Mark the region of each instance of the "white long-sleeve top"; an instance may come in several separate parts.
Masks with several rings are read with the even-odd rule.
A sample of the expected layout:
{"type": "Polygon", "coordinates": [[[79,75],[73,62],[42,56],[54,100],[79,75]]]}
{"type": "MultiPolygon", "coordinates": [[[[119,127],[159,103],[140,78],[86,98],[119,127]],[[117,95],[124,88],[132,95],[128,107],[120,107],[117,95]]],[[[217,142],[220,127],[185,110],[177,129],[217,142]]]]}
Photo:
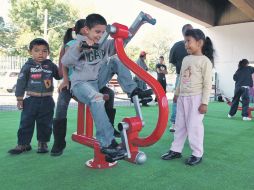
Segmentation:
{"type": "Polygon", "coordinates": [[[204,104],[208,105],[210,93],[211,93],[212,85],[212,64],[210,60],[205,56],[203,55],[199,56],[193,55],[187,55],[183,60],[181,69],[180,74],[180,80],[176,89],[175,95],[182,96],[189,96],[202,94],[202,104],[204,104]]]}

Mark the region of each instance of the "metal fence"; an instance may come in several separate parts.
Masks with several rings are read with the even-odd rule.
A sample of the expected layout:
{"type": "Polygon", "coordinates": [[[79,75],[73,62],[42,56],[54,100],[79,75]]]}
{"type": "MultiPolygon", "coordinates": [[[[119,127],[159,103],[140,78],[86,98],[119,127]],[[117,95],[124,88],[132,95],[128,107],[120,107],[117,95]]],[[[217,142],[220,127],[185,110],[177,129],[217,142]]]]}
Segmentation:
{"type": "Polygon", "coordinates": [[[12,70],[21,69],[21,68],[26,61],[28,59],[24,57],[14,56],[0,56],[0,71],[3,70],[12,70]]]}

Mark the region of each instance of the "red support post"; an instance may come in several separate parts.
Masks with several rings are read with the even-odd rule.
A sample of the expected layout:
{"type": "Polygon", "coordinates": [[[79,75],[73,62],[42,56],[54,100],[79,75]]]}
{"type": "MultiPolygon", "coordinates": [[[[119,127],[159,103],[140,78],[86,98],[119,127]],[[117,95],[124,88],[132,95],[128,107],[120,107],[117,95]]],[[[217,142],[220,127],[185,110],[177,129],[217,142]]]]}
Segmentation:
{"type": "Polygon", "coordinates": [[[105,161],[105,155],[101,153],[100,149],[100,145],[98,141],[93,137],[93,121],[91,113],[89,107],[80,102],[78,102],[77,132],[72,134],[72,140],[84,145],[85,145],[94,149],[94,158],[87,161],[86,164],[88,167],[96,169],[102,169],[114,167],[117,163],[118,162],[109,163],[105,161]]]}

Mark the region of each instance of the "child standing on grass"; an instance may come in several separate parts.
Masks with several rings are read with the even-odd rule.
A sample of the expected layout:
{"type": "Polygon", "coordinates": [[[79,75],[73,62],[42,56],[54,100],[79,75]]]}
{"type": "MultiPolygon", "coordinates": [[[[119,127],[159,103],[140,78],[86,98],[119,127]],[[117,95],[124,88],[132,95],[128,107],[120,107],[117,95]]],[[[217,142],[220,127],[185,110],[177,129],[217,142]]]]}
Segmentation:
{"type": "Polygon", "coordinates": [[[207,112],[207,107],[212,86],[212,80],[213,54],[214,50],[210,38],[206,37],[200,29],[190,29],[184,34],[185,42],[185,47],[189,55],[183,59],[180,75],[180,80],[175,93],[174,99],[177,100],[177,109],[176,122],[175,124],[176,130],[174,134],[174,140],[169,151],[160,157],[164,160],[170,160],[182,157],[181,153],[186,139],[188,137],[190,147],[192,151],[192,155],[184,162],[188,165],[194,165],[198,164],[202,161],[203,151],[204,128],[203,123],[204,114],[207,112]]]}
{"type": "Polygon", "coordinates": [[[249,121],[252,119],[248,117],[248,111],[250,99],[250,88],[254,87],[253,86],[253,82],[252,75],[254,72],[254,68],[250,66],[249,67],[249,62],[247,59],[243,59],[239,62],[238,66],[238,70],[235,73],[233,77],[233,78],[235,82],[235,89],[234,96],[233,98],[231,107],[229,112],[228,117],[231,118],[236,114],[238,107],[240,99],[241,97],[242,99],[242,119],[245,121],[249,121]]]}
{"type": "Polygon", "coordinates": [[[8,153],[13,154],[19,154],[26,151],[30,151],[32,149],[30,145],[34,130],[35,123],[36,121],[37,131],[38,148],[37,153],[47,153],[48,151],[47,142],[49,142],[52,130],[52,125],[54,109],[54,101],[52,97],[54,88],[53,85],[53,77],[56,79],[60,79],[57,66],[50,60],[47,58],[49,54],[49,45],[45,40],[40,38],[36,38],[30,42],[29,48],[29,52],[31,56],[22,68],[17,81],[15,96],[17,97],[17,105],[18,109],[22,110],[20,124],[18,131],[18,145],[14,148],[8,151],[8,153]],[[24,97],[26,91],[26,97],[24,97]]]}

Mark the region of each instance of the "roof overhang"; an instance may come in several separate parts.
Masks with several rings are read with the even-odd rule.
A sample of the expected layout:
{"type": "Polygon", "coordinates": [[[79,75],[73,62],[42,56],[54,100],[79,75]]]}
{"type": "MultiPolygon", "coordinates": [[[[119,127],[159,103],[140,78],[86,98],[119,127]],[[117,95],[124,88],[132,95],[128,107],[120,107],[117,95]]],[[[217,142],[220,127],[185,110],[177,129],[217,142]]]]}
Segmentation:
{"type": "Polygon", "coordinates": [[[207,27],[234,24],[254,21],[254,0],[141,0],[149,4],[162,9],[168,11],[177,15],[191,20],[207,27]]]}

